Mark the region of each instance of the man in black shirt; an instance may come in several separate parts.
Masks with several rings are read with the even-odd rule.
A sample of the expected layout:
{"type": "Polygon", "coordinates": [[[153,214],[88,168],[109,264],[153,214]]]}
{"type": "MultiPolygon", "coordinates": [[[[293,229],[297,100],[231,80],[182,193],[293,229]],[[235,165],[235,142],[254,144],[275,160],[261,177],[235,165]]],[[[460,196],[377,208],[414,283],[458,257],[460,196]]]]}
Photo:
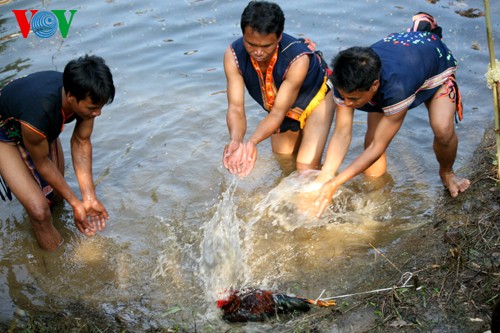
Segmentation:
{"type": "Polygon", "coordinates": [[[115,91],[111,71],[101,57],[87,55],[67,63],[63,73],[52,71],[39,72],[18,79],[5,86],[0,93],[0,176],[7,185],[4,189],[7,195],[11,191],[26,209],[36,238],[41,248],[47,250],[55,250],[62,242],[61,236],[52,223],[51,207],[57,197],[66,200],[73,208],[75,225],[84,235],[91,236],[104,229],[109,216],[105,208],[96,196],[92,174],[92,145],[90,139],[94,123],[94,118],[100,115],[103,105],[113,102],[115,91]],[[64,158],[59,137],[65,124],[77,119],[71,139],[71,152],[74,169],[82,197],[81,201],[71,189],[64,178],[64,158]]]}

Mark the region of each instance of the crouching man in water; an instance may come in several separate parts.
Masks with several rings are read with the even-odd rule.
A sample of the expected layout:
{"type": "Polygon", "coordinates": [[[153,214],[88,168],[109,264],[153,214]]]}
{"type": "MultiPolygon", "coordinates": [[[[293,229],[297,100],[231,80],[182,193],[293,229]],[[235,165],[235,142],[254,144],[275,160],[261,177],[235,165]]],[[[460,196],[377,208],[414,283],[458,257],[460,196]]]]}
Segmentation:
{"type": "Polygon", "coordinates": [[[101,57],[87,55],[67,63],[63,73],[55,71],[42,71],[14,80],[3,88],[0,95],[0,174],[4,191],[3,198],[10,197],[12,192],[27,211],[38,245],[45,250],[55,250],[63,243],[62,237],[53,224],[51,210],[57,198],[66,200],[73,208],[75,225],[84,235],[91,236],[104,229],[109,216],[104,206],[96,197],[92,174],[92,152],[91,135],[95,118],[100,115],[103,105],[113,102],[115,91],[111,71],[101,57]],[[73,166],[80,189],[82,200],[75,195],[64,178],[64,158],[59,137],[65,123],[77,120],[71,139],[71,151],[73,166]]]}
{"type": "Polygon", "coordinates": [[[298,170],[319,169],[323,152],[334,115],[334,105],[331,91],[327,84],[328,71],[325,63],[318,52],[312,51],[314,44],[299,40],[283,32],[285,20],[284,14],[277,4],[265,1],[250,1],[242,13],[240,23],[243,35],[231,44],[226,50],[224,57],[224,67],[227,83],[227,95],[228,103],[227,118],[230,140],[224,149],[223,164],[233,174],[244,177],[250,174],[257,159],[257,145],[270,136],[273,153],[287,155],[297,153],[296,166],[298,170]],[[245,88],[253,99],[268,112],[249,138],[244,142],[247,125],[244,101],[245,88]]]}
{"type": "Polygon", "coordinates": [[[337,117],[334,132],[330,141],[319,181],[325,182],[316,201],[320,215],[331,201],[333,195],[340,185],[362,172],[371,176],[381,176],[386,170],[385,151],[400,128],[408,110],[424,103],[428,111],[430,124],[434,134],[434,151],[440,167],[439,172],[442,182],[448,189],[451,196],[455,197],[469,187],[469,180],[457,177],[452,169],[457,153],[458,139],[454,129],[454,115],[462,120],[462,108],[459,91],[454,76],[456,70],[457,62],[447,47],[441,40],[441,29],[431,15],[419,13],[413,17],[414,26],[407,32],[391,34],[369,47],[353,47],[340,52],[333,60],[333,74],[331,78],[334,88],[334,98],[337,105],[337,117]],[[365,140],[365,150],[345,169],[336,175],[351,142],[353,115],[355,108],[367,112],[368,125],[365,140]]]}

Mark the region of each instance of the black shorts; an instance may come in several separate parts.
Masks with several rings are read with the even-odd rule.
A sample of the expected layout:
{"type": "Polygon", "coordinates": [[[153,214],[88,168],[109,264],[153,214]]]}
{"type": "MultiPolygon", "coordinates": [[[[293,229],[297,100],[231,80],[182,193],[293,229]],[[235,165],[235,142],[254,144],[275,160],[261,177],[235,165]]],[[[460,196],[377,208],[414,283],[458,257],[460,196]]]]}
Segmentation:
{"type": "Polygon", "coordinates": [[[300,122],[291,118],[287,117],[286,116],[279,128],[278,133],[283,133],[289,130],[296,132],[300,130],[300,122]]]}

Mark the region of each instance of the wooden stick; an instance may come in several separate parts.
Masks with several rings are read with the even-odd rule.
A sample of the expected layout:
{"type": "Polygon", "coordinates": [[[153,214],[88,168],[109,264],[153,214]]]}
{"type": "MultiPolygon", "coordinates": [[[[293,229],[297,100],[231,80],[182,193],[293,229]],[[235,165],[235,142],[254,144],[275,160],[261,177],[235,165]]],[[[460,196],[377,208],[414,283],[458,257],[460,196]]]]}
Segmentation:
{"type": "MultiPolygon", "coordinates": [[[[496,137],[497,157],[497,176],[500,180],[500,108],[498,99],[500,94],[500,83],[497,79],[494,83],[492,87],[493,92],[494,104],[495,128],[496,137]]],[[[484,0],[486,27],[490,59],[490,66],[492,71],[495,71],[496,67],[496,62],[494,52],[494,47],[492,30],[490,14],[490,7],[489,0],[484,0]]]]}

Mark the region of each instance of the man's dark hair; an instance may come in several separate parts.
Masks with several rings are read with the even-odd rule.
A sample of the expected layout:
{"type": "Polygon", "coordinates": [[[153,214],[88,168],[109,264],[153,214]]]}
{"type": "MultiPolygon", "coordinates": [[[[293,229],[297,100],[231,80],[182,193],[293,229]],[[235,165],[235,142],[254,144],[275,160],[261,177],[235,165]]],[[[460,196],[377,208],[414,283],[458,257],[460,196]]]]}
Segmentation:
{"type": "Polygon", "coordinates": [[[242,13],[240,24],[243,34],[247,26],[251,28],[260,34],[265,35],[275,33],[277,37],[280,37],[284,29],[285,18],[283,12],[279,6],[275,3],[264,1],[250,1],[242,13]]]}
{"type": "Polygon", "coordinates": [[[89,96],[93,104],[100,105],[108,104],[113,101],[115,93],[115,89],[111,72],[109,68],[102,57],[86,55],[71,61],[65,66],[63,77],[63,84],[65,92],[70,93],[75,97],[77,101],[84,100],[89,96]]]}
{"type": "Polygon", "coordinates": [[[368,91],[372,85],[374,81],[380,79],[381,69],[381,60],[374,50],[368,47],[352,47],[338,53],[336,57],[333,59],[331,64],[333,72],[331,79],[334,86],[343,90],[349,93],[356,91],[368,91]]]}

